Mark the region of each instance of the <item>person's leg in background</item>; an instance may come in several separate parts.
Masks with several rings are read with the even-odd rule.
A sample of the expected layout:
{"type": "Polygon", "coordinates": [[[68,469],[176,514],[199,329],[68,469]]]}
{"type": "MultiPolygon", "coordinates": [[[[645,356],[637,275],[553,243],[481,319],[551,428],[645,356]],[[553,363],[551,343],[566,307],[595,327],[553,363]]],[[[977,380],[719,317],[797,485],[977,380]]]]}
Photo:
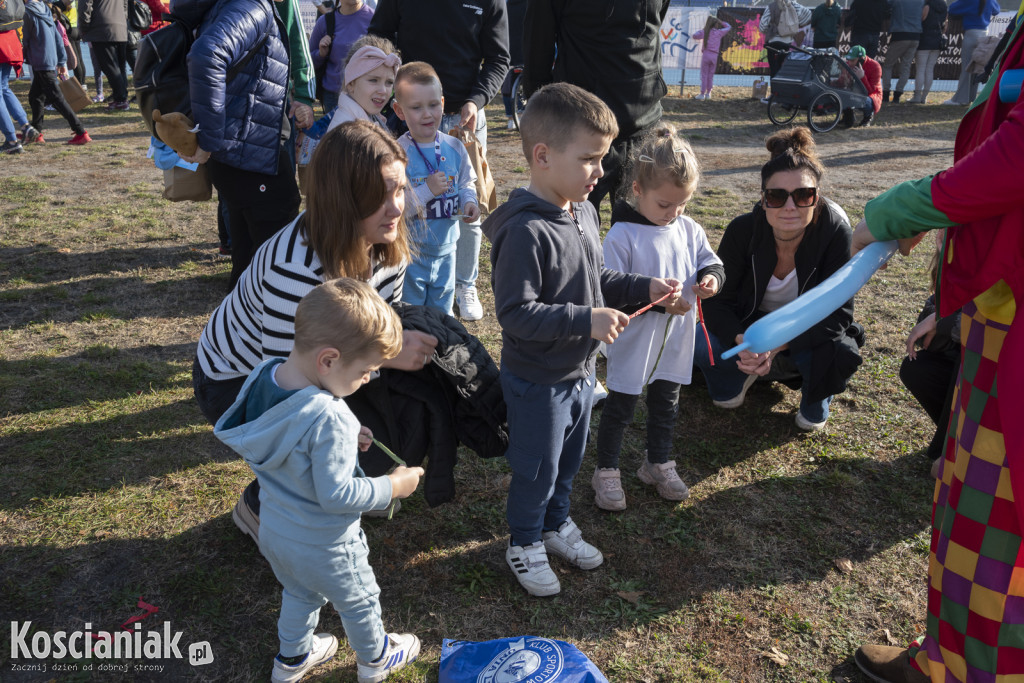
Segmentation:
{"type": "Polygon", "coordinates": [[[9,154],[22,152],[22,147],[17,138],[16,128],[27,126],[28,122],[25,112],[17,97],[10,88],[9,80],[14,68],[9,64],[0,64],[0,131],[4,136],[6,140],[0,152],[9,154]]]}
{"type": "MultiPolygon", "coordinates": [[[[476,288],[482,233],[479,220],[473,223],[460,221],[460,234],[456,248],[456,261],[455,270],[456,278],[455,297],[459,317],[468,321],[480,320],[483,316],[483,311],[476,288]]],[[[477,115],[475,135],[482,153],[486,155],[487,139],[487,124],[484,110],[480,109],[477,115]]],[[[443,117],[440,130],[446,132],[459,123],[460,115],[456,114],[447,114],[443,117]]]]}
{"type": "Polygon", "coordinates": [[[911,66],[916,54],[917,50],[918,41],[906,41],[911,44],[905,49],[900,58],[898,68],[898,80],[893,93],[893,102],[897,103],[902,95],[910,76],[911,66]]]}
{"type": "Polygon", "coordinates": [[[127,87],[124,73],[121,66],[125,57],[125,44],[121,42],[99,42],[91,44],[91,49],[96,53],[100,69],[106,77],[112,91],[112,100],[107,109],[127,109],[127,87]]]}
{"type": "Polygon", "coordinates": [[[910,103],[921,104],[925,103],[929,91],[932,83],[935,63],[938,55],[938,50],[918,50],[915,54],[916,69],[915,78],[915,85],[913,97],[908,102],[910,103]]]}
{"type": "Polygon", "coordinates": [[[94,102],[100,103],[104,101],[103,74],[100,64],[101,64],[95,44],[89,43],[90,60],[92,65],[93,76],[94,80],[95,94],[92,98],[94,102]]]}
{"type": "Polygon", "coordinates": [[[964,32],[961,54],[961,69],[957,89],[953,96],[942,104],[967,106],[972,103],[977,93],[977,82],[974,74],[969,73],[968,68],[975,49],[982,36],[986,35],[986,31],[979,29],[972,29],[964,32]]]}

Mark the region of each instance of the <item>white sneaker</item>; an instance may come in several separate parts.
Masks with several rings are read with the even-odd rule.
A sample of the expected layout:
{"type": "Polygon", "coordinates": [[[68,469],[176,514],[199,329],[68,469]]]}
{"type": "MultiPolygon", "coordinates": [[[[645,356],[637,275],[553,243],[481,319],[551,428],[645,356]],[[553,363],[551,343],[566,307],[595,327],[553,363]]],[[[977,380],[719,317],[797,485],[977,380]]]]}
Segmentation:
{"type": "Polygon", "coordinates": [[[357,677],[358,683],[378,683],[383,680],[391,673],[403,668],[417,658],[420,651],[420,640],[413,634],[401,634],[394,633],[386,635],[386,643],[383,654],[376,660],[368,663],[363,661],[357,656],[357,677]]]}
{"type": "Polygon", "coordinates": [[[819,431],[825,427],[827,421],[813,422],[804,417],[798,409],[795,420],[795,423],[798,428],[804,431],[819,431]]]}
{"type": "Polygon", "coordinates": [[[675,501],[681,501],[689,498],[689,489],[677,474],[675,460],[660,464],[653,464],[646,459],[637,472],[639,479],[646,484],[656,486],[657,493],[664,499],[675,501]]]}
{"type": "Polygon", "coordinates": [[[507,130],[516,130],[516,125],[514,119],[510,117],[507,121],[507,130]]]}
{"type": "Polygon", "coordinates": [[[701,101],[707,98],[704,96],[706,95],[700,94],[697,95],[692,98],[695,100],[701,101]]]}
{"type": "Polygon", "coordinates": [[[456,285],[455,292],[456,305],[461,318],[468,321],[476,321],[482,319],[483,315],[483,309],[478,299],[477,292],[475,285],[456,285]]]}
{"type": "Polygon", "coordinates": [[[534,596],[543,597],[555,595],[560,592],[560,584],[557,577],[551,569],[549,563],[545,543],[538,541],[526,546],[512,546],[511,541],[506,551],[506,560],[519,582],[528,593],[534,596]]]}
{"type": "Polygon", "coordinates": [[[331,659],[338,649],[338,639],[330,634],[323,633],[314,635],[312,649],[300,663],[293,665],[288,665],[275,657],[271,680],[274,683],[293,683],[298,681],[311,669],[331,659]]]}
{"type": "Polygon", "coordinates": [[[770,97],[763,97],[765,98],[761,98],[760,102],[763,104],[769,104],[770,102],[770,97]]]}
{"type": "Polygon", "coordinates": [[[952,99],[947,99],[949,100],[944,101],[941,103],[942,105],[957,106],[967,106],[967,105],[957,102],[952,99]]]}
{"type": "Polygon", "coordinates": [[[603,564],[603,556],[601,552],[590,544],[583,540],[581,531],[569,517],[557,531],[546,531],[542,535],[544,545],[548,552],[583,570],[593,569],[603,564]]]}
{"type": "Polygon", "coordinates": [[[749,375],[745,381],[739,394],[729,399],[720,401],[716,400],[711,401],[717,407],[727,409],[735,409],[741,406],[744,402],[746,393],[752,385],[757,380],[757,375],[749,375]]]}
{"type": "Polygon", "coordinates": [[[626,501],[621,482],[620,470],[616,468],[596,468],[592,480],[592,486],[595,492],[595,505],[601,509],[609,511],[620,511],[626,509],[626,501]]]}
{"type": "Polygon", "coordinates": [[[705,100],[710,100],[712,96],[711,92],[709,92],[705,94],[703,98],[705,100]]]}

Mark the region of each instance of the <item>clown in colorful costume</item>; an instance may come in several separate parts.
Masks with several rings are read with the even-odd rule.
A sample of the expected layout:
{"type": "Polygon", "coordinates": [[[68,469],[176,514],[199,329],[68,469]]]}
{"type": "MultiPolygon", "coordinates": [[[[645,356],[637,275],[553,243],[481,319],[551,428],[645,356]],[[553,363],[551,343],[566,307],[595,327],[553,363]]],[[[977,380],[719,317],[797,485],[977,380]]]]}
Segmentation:
{"type": "Polygon", "coordinates": [[[1024,68],[1024,38],[1018,13],[1017,28],[986,87],[962,121],[956,137],[953,167],[926,179],[902,183],[867,204],[864,221],[853,238],[855,250],[873,240],[905,239],[931,229],[947,228],[942,261],[939,294],[940,315],[948,315],[962,307],[962,361],[940,480],[936,483],[930,556],[927,628],[925,636],[907,651],[865,644],[856,654],[857,664],[875,680],[945,683],[950,681],[995,682],[1024,681],[1024,428],[1024,321],[1015,319],[1017,302],[1024,301],[1024,147],[1024,95],[1011,102],[1000,102],[998,84],[1007,71],[1024,68]]]}

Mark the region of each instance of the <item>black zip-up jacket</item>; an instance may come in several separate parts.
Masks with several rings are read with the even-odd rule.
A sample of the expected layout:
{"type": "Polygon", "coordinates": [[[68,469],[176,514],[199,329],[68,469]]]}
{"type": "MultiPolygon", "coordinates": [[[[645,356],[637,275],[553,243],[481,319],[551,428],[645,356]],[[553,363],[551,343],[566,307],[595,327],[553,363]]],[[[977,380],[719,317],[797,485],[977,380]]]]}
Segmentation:
{"type": "Polygon", "coordinates": [[[850,26],[853,32],[861,32],[876,33],[881,32],[884,23],[891,15],[892,9],[889,0],[854,0],[850,7],[850,15],[846,16],[845,24],[850,26]]]}
{"type": "MultiPolygon", "coordinates": [[[[705,324],[727,349],[735,344],[735,337],[766,314],[758,310],[778,260],[774,235],[759,202],[750,213],[737,217],[727,227],[717,252],[723,262],[726,274],[726,283],[718,295],[703,302],[705,324]]],[[[790,351],[812,350],[815,354],[812,364],[812,398],[823,399],[842,390],[860,362],[858,347],[863,344],[863,328],[853,321],[853,298],[806,331],[789,342],[790,351]]],[[[852,230],[835,205],[823,197],[819,217],[807,229],[795,255],[795,262],[800,295],[824,281],[850,259],[852,230]]]]}
{"type": "MultiPolygon", "coordinates": [[[[401,317],[403,329],[427,332],[439,339],[432,362],[417,372],[382,370],[380,377],[345,400],[360,421],[411,466],[425,466],[423,489],[428,505],[435,506],[451,500],[456,493],[454,471],[459,443],[463,444],[484,458],[503,456],[508,446],[506,410],[498,376],[498,368],[480,341],[455,319],[434,308],[396,302],[393,306],[401,317]]],[[[358,457],[366,476],[378,476],[390,470],[395,463],[375,445],[358,457]]]]}
{"type": "Polygon", "coordinates": [[[619,139],[625,139],[657,122],[662,116],[661,98],[668,92],[661,73],[661,50],[660,29],[669,8],[670,0],[529,0],[524,29],[524,68],[527,93],[551,82],[568,82],[591,92],[607,104],[614,114],[619,126],[619,139]]]}
{"type": "Polygon", "coordinates": [[[510,62],[506,5],[504,0],[380,0],[367,31],[391,40],[401,53],[403,63],[421,60],[432,65],[440,77],[445,101],[445,113],[459,112],[465,102],[473,101],[481,111],[498,92],[508,70],[510,62]]]}
{"type": "Polygon", "coordinates": [[[598,341],[591,338],[591,309],[607,306],[620,307],[648,301],[652,278],[605,269],[598,231],[599,218],[590,202],[574,203],[572,207],[575,216],[520,187],[483,224],[482,229],[491,242],[492,283],[497,318],[502,329],[502,368],[531,383],[550,384],[593,375],[598,341]]]}

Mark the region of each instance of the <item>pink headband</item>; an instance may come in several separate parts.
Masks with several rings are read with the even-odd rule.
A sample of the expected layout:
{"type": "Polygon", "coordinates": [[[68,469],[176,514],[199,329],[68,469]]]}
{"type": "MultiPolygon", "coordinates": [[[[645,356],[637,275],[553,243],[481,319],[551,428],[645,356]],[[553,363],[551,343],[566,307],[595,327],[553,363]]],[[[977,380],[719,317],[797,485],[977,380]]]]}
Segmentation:
{"type": "Polygon", "coordinates": [[[384,64],[392,69],[396,75],[402,59],[396,54],[386,54],[379,48],[372,46],[364,46],[355,52],[346,65],[344,75],[344,86],[348,85],[355,80],[384,64]]]}

